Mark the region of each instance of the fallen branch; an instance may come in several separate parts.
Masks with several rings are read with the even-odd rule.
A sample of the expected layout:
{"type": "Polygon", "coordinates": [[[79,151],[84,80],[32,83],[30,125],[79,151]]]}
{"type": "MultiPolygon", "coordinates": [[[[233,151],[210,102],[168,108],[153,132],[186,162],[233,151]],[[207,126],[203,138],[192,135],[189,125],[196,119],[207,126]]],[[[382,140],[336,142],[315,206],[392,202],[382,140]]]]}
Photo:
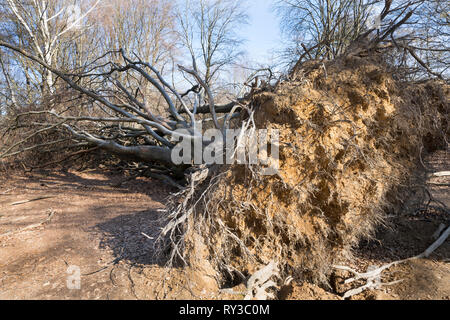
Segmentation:
{"type": "Polygon", "coordinates": [[[42,197],[34,198],[29,200],[25,200],[16,202],[10,204],[11,206],[15,206],[32,202],[43,200],[54,198],[56,197],[54,196],[45,196],[47,197],[42,197]]]}

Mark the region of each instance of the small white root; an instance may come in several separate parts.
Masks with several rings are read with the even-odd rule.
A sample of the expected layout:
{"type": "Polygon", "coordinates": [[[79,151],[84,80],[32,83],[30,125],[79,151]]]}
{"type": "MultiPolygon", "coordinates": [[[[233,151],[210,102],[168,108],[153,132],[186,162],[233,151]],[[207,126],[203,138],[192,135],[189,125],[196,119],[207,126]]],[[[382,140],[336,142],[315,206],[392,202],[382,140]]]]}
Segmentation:
{"type": "Polygon", "coordinates": [[[149,236],[150,235],[145,234],[147,233],[142,232],[141,235],[142,235],[148,239],[150,240],[154,240],[154,238],[149,236]]]}

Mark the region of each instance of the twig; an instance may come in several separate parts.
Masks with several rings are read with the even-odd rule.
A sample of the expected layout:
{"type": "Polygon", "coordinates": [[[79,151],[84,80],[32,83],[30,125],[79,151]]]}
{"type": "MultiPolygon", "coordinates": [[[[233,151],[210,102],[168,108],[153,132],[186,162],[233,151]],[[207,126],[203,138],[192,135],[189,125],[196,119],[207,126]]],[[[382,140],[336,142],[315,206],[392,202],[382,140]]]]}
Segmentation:
{"type": "Polygon", "coordinates": [[[35,198],[28,200],[20,201],[9,204],[12,206],[15,206],[32,202],[43,200],[54,198],[56,197],[54,196],[48,196],[44,197],[41,197],[35,198]]]}
{"type": "Polygon", "coordinates": [[[109,267],[117,265],[123,258],[116,258],[116,259],[112,261],[105,266],[95,271],[89,273],[83,274],[81,275],[84,276],[88,276],[96,274],[101,272],[109,268],[109,267]]]}

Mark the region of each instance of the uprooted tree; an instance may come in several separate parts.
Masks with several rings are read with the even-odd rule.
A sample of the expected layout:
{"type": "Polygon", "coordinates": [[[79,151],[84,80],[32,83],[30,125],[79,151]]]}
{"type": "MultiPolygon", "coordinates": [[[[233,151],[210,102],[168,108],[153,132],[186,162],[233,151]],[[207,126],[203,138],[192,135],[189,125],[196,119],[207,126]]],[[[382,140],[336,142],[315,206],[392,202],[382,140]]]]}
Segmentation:
{"type": "Polygon", "coordinates": [[[448,124],[446,119],[448,90],[445,84],[402,84],[388,74],[395,69],[388,58],[402,51],[405,61],[414,61],[421,66],[421,73],[444,79],[448,73],[445,67],[433,72],[417,42],[425,41],[404,33],[395,36],[414,16],[423,1],[403,2],[398,6],[387,0],[380,16],[380,24],[371,28],[364,27],[336,49],[335,39],[326,37],[314,48],[303,47],[304,53],[291,73],[272,87],[270,78],[266,82],[267,88],[255,88],[245,97],[237,97],[227,105],[218,105],[211,89],[195,68],[179,67],[179,71],[193,78],[197,85],[185,93],[178,92],[153,65],[135,56],[128,56],[124,50],[111,51],[101,57],[86,72],[64,72],[24,49],[3,41],[0,45],[42,66],[67,85],[59,94],[86,107],[74,109],[28,111],[15,115],[9,133],[25,128],[30,132],[19,140],[2,147],[0,158],[47,146],[59,141],[47,141],[19,149],[37,135],[47,131],[61,130],[67,139],[145,163],[151,175],[166,178],[181,189],[170,204],[159,235],[159,252],[171,262],[181,262],[198,267],[208,276],[224,281],[224,274],[229,278],[240,277],[244,279],[261,265],[276,261],[282,266],[283,273],[325,282],[334,260],[351,249],[362,236],[367,236],[383,217],[382,210],[395,204],[389,194],[405,181],[405,172],[411,172],[423,146],[430,149],[442,146],[448,137],[448,124]],[[244,135],[252,135],[255,129],[275,129],[280,131],[280,171],[275,175],[264,178],[254,166],[202,166],[193,169],[190,165],[187,187],[183,188],[172,178],[182,176],[187,168],[174,165],[171,154],[180,138],[191,140],[200,139],[205,148],[212,142],[203,138],[198,124],[205,121],[222,131],[230,127],[239,128],[244,135]],[[146,84],[150,84],[159,93],[159,97],[147,95],[146,84]],[[165,109],[155,107],[160,101],[164,101],[165,109]],[[211,119],[199,118],[206,113],[211,119]]]}

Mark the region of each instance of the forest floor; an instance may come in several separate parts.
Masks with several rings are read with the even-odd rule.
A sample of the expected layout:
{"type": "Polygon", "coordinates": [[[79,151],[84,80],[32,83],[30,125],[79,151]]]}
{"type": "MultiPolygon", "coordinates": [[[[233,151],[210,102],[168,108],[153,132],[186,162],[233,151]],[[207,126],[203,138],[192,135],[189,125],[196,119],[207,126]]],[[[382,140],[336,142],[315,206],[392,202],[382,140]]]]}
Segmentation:
{"type": "MultiPolygon", "coordinates": [[[[118,185],[125,177],[99,170],[82,172],[53,170],[14,175],[0,181],[0,299],[151,299],[174,298],[240,298],[205,292],[198,296],[190,296],[189,290],[182,290],[176,295],[165,295],[157,284],[166,276],[164,268],[155,263],[152,257],[156,223],[164,208],[164,202],[169,190],[155,180],[141,178],[118,185]],[[81,274],[80,289],[69,289],[74,270],[70,266],[78,267],[81,274]]],[[[389,219],[388,226],[379,229],[376,241],[364,242],[355,254],[355,259],[348,265],[363,271],[374,265],[380,266],[387,263],[419,254],[434,242],[433,235],[441,224],[448,226],[450,222],[449,213],[433,203],[428,209],[389,219]]],[[[450,300],[450,241],[448,241],[428,259],[422,259],[397,266],[385,272],[385,281],[405,280],[397,285],[376,291],[367,291],[354,299],[439,299],[450,300]]],[[[329,288],[324,289],[308,284],[294,284],[283,289],[278,298],[285,299],[337,299],[347,288],[341,287],[342,279],[336,278],[329,288]]],[[[431,189],[434,198],[450,207],[449,176],[427,181],[435,184],[431,189]]],[[[427,165],[434,171],[450,171],[449,151],[442,151],[434,154],[426,160],[427,165]]]]}

